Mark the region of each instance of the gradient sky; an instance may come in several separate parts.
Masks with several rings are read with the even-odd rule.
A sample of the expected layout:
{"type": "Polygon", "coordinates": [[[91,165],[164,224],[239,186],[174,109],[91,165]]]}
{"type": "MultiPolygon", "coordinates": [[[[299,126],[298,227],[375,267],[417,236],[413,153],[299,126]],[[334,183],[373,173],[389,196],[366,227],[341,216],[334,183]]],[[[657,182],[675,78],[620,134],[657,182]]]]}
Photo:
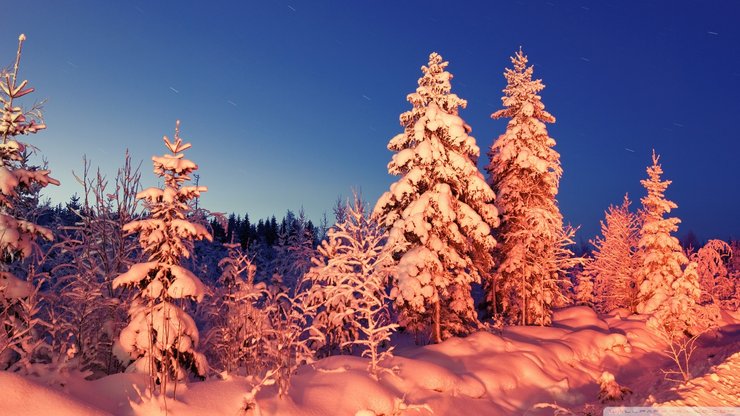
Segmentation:
{"type": "Polygon", "coordinates": [[[165,152],[160,138],[173,132],[176,118],[182,120],[182,136],[194,145],[186,155],[200,165],[201,183],[210,187],[201,204],[215,211],[247,213],[254,219],[302,207],[316,222],[341,194],[347,196],[358,186],[372,205],[394,180],[385,170],[391,155],[385,145],[401,129],[397,117],[410,106],[404,99],[413,90],[431,51],[438,51],[451,65],[453,91],[469,102],[462,114],[483,152],[479,165],[487,164],[486,150],[505,129],[505,121],[492,121],[489,114],[501,107],[502,73],[514,51],[522,46],[544,83],[543,102],[558,121],[547,128],[557,142],[564,170],[558,199],[566,221],[582,227],[577,238],[589,239],[596,233],[605,209],[629,191],[635,209],[644,193],[640,185],[653,148],[661,155],[666,178],[674,181],[666,195],[680,206],[674,213],[683,220],[679,234],[692,230],[702,238],[740,237],[740,194],[737,182],[740,148],[737,124],[740,109],[740,1],[475,1],[467,2],[409,1],[282,1],[205,2],[89,1],[11,1],[2,8],[5,18],[0,26],[0,63],[12,64],[18,33],[27,34],[21,72],[37,90],[32,99],[46,98],[45,119],[49,129],[27,140],[40,148],[62,186],[45,192],[56,203],[81,190],[71,173],[80,170],[82,153],[112,175],[129,147],[135,160],[142,160],[146,187],[155,184],[149,157],[165,152]]]}

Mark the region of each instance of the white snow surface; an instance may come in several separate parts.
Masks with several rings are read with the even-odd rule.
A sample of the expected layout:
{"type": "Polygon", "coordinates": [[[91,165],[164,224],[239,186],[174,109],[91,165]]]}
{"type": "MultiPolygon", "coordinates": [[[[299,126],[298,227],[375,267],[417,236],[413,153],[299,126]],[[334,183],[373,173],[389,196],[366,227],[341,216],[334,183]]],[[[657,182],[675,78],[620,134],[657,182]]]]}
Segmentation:
{"type": "MultiPolygon", "coordinates": [[[[396,370],[382,373],[377,382],[367,374],[367,359],[350,356],[333,356],[299,369],[288,397],[278,398],[274,386],[265,387],[256,396],[262,415],[388,415],[405,406],[426,405],[437,415],[470,415],[553,414],[551,409],[532,410],[536,403],[551,403],[570,409],[596,409],[596,415],[606,405],[652,406],[669,405],[739,406],[737,373],[740,366],[740,314],[724,314],[721,329],[703,341],[695,354],[697,377],[683,385],[667,382],[659,370],[669,365],[661,350],[666,347],[645,328],[646,316],[598,316],[588,307],[574,307],[555,311],[552,327],[505,327],[501,335],[481,331],[464,338],[452,338],[438,345],[417,347],[401,334],[397,339],[396,356],[383,366],[396,370]],[[618,384],[634,391],[618,403],[598,403],[599,382],[605,371],[611,372],[618,384]]],[[[71,379],[63,386],[48,386],[41,379],[0,372],[0,415],[148,415],[165,414],[163,397],[142,400],[140,392],[145,392],[146,374],[117,374],[94,381],[71,379]]],[[[176,399],[167,398],[166,408],[169,415],[238,415],[251,383],[242,377],[227,376],[178,387],[176,399]]],[[[421,408],[399,414],[432,414],[421,408]]]]}

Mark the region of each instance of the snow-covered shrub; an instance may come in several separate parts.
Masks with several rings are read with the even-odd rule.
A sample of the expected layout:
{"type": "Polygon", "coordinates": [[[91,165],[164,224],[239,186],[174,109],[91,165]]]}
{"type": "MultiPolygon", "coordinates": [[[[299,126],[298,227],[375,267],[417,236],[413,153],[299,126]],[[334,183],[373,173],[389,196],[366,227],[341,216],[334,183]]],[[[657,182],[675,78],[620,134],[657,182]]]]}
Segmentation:
{"type": "Polygon", "coordinates": [[[691,357],[696,348],[696,341],[703,334],[715,326],[719,315],[719,310],[716,304],[704,305],[699,304],[701,293],[696,262],[690,262],[680,276],[674,280],[670,288],[671,294],[656,310],[646,323],[667,345],[666,352],[678,369],[664,370],[666,379],[677,381],[688,381],[691,377],[691,357]]]}
{"type": "Polygon", "coordinates": [[[24,193],[42,188],[50,184],[59,185],[58,181],[49,176],[50,171],[28,166],[24,163],[28,155],[25,144],[16,140],[17,136],[36,133],[46,128],[41,119],[40,109],[36,107],[26,111],[16,101],[34,91],[25,80],[19,82],[18,73],[23,42],[27,38],[21,33],[13,69],[0,73],[0,99],[1,107],[0,133],[2,140],[0,144],[0,259],[0,354],[0,365],[5,369],[16,361],[31,353],[29,339],[38,323],[38,304],[34,299],[38,292],[39,282],[35,285],[16,276],[17,271],[25,272],[29,279],[36,273],[21,265],[13,269],[14,263],[29,258],[33,253],[36,238],[41,237],[49,241],[53,238],[51,230],[36,224],[28,218],[18,217],[24,193]]]}
{"type": "Polygon", "coordinates": [[[730,275],[727,266],[732,260],[733,252],[731,246],[725,242],[720,240],[709,240],[704,246],[691,256],[692,261],[696,261],[702,293],[701,303],[705,303],[710,302],[718,304],[728,309],[734,309],[738,302],[737,286],[730,275]]]}
{"type": "Polygon", "coordinates": [[[247,253],[242,250],[240,244],[227,244],[228,253],[219,264],[222,269],[219,288],[214,289],[212,313],[209,317],[213,324],[206,336],[208,340],[208,353],[213,358],[212,365],[229,373],[239,372],[255,376],[263,374],[269,366],[264,357],[264,333],[269,329],[264,300],[268,297],[265,283],[255,283],[256,268],[247,253]]]}
{"type": "Polygon", "coordinates": [[[629,211],[630,202],[626,194],[621,206],[610,206],[605,213],[605,220],[601,221],[601,235],[590,241],[594,247],[593,256],[584,267],[583,274],[593,280],[594,300],[594,305],[598,311],[607,313],[615,309],[626,308],[634,312],[637,304],[637,287],[635,277],[639,264],[639,258],[637,252],[638,234],[639,230],[637,216],[629,211]]]}
{"type": "Polygon", "coordinates": [[[363,355],[370,359],[369,370],[373,376],[377,377],[379,362],[391,354],[392,347],[383,351],[380,345],[389,343],[390,334],[398,326],[392,323],[386,303],[388,299],[386,291],[390,262],[390,254],[384,247],[386,235],[375,220],[366,217],[364,203],[356,194],[353,203],[348,203],[342,214],[343,219],[328,230],[327,236],[318,249],[320,256],[314,259],[315,265],[306,276],[310,281],[307,298],[308,305],[316,310],[313,322],[313,327],[325,335],[324,349],[328,352],[345,347],[360,346],[363,355]]]}
{"type": "Polygon", "coordinates": [[[610,401],[619,401],[623,399],[626,394],[630,394],[632,392],[629,388],[621,386],[617,383],[614,375],[607,371],[603,371],[598,381],[600,388],[598,398],[602,403],[610,401]]]}
{"type": "Polygon", "coordinates": [[[641,184],[647,189],[647,195],[641,199],[642,205],[642,224],[638,246],[642,263],[638,271],[638,303],[636,309],[638,313],[649,314],[655,311],[671,297],[672,285],[682,274],[682,268],[688,261],[682,250],[678,239],[670,234],[677,232],[680,219],[676,218],[665,218],[663,217],[678,206],[665,198],[664,193],[672,181],[660,181],[663,171],[659,161],[659,156],[653,151],[652,160],[653,164],[647,168],[648,179],[641,180],[641,184]]]}
{"type": "Polygon", "coordinates": [[[431,53],[427,66],[422,66],[422,76],[418,81],[418,88],[407,97],[413,108],[399,116],[404,131],[389,140],[388,149],[396,152],[388,166],[388,173],[402,177],[378,199],[373,214],[389,232],[387,245],[397,266],[393,274],[391,296],[401,312],[401,325],[406,325],[409,321],[422,322],[432,329],[432,338],[436,343],[452,335],[466,334],[478,327],[478,319],[471,293],[471,284],[488,280],[493,263],[491,252],[496,243],[491,234],[491,228],[498,226],[498,212],[493,204],[494,194],[476,165],[480,150],[470,133],[471,129],[458,114],[468,103],[451,92],[451,74],[446,70],[447,64],[438,53],[431,53]]]}
{"type": "MultiPolygon", "coordinates": [[[[77,360],[82,370],[91,370],[95,375],[108,374],[118,371],[120,366],[112,353],[113,341],[125,324],[128,292],[114,291],[112,284],[114,278],[127,270],[130,265],[136,261],[139,254],[135,239],[126,236],[122,227],[134,217],[138,202],[135,198],[139,185],[140,172],[132,166],[130,156],[126,153],[124,166],[118,170],[111,189],[109,182],[100,171],[92,176],[89,162],[85,158],[83,173],[78,179],[83,188],[83,202],[77,209],[69,208],[76,217],[74,225],[60,227],[61,241],[53,247],[63,261],[52,270],[54,285],[50,295],[53,299],[51,306],[56,309],[54,326],[56,333],[55,344],[71,342],[74,346],[77,360]]],[[[66,355],[66,351],[57,350],[66,355]]]]}
{"type": "Polygon", "coordinates": [[[264,310],[266,314],[268,324],[263,333],[261,341],[265,359],[269,364],[269,371],[277,384],[279,396],[283,397],[289,392],[291,385],[291,379],[300,366],[314,362],[315,352],[310,346],[321,340],[322,334],[310,325],[313,318],[311,309],[305,306],[306,292],[299,290],[296,294],[291,296],[288,292],[273,285],[267,292],[267,297],[264,301],[264,310]]]}
{"type": "Polygon", "coordinates": [[[545,108],[538,93],[545,88],[541,80],[532,80],[533,66],[527,66],[528,60],[521,50],[511,58],[514,68],[504,72],[507,83],[502,100],[505,108],[492,114],[492,118],[510,118],[506,131],[494,142],[489,151],[490,163],[487,167],[490,184],[496,194],[496,205],[502,213],[501,226],[493,232],[499,243],[494,250],[496,267],[492,280],[487,286],[487,299],[493,313],[499,312],[499,305],[510,320],[522,324],[550,325],[551,310],[562,298],[562,290],[568,279],[567,272],[572,263],[568,256],[560,255],[569,232],[564,231],[562,215],[559,210],[556,199],[562,169],[558,152],[554,150],[555,142],[548,134],[545,123],[554,123],[555,119],[545,108]]]}
{"type": "Polygon", "coordinates": [[[192,146],[180,139],[178,120],[173,142],[165,135],[164,142],[170,154],[152,157],[155,173],[164,179],[164,188],[149,188],[137,193],[137,199],[142,200],[147,211],[147,217],[129,222],[123,229],[130,234],[138,233],[140,246],[148,258],[146,262],[132,265],[129,270],[113,279],[113,287],[132,286],[140,289],[129,311],[130,321],[127,327],[122,330],[114,348],[121,359],[134,360],[128,370],[150,374],[150,391],[155,391],[155,384],[162,384],[162,391],[166,391],[166,382],[184,380],[189,371],[201,377],[206,374],[207,364],[204,356],[195,350],[199,341],[199,333],[194,321],[184,310],[174,303],[189,299],[198,301],[202,300],[206,292],[206,287],[192,272],[180,265],[182,260],[190,257],[193,240],[200,239],[212,240],[211,236],[202,224],[189,222],[188,216],[190,209],[188,202],[208,189],[202,186],[182,186],[199,166],[184,157],[183,152],[192,146]]]}

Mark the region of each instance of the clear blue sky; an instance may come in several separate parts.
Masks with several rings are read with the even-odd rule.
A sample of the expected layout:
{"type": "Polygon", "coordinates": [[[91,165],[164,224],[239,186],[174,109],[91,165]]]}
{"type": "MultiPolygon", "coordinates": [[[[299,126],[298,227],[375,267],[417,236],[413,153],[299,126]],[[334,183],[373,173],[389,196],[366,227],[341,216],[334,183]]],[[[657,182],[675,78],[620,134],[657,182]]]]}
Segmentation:
{"type": "Polygon", "coordinates": [[[558,201],[567,221],[583,227],[579,237],[587,239],[596,233],[605,208],[629,192],[636,208],[643,193],[640,184],[654,147],[662,156],[666,178],[673,180],[667,196],[679,205],[676,215],[683,219],[680,235],[692,228],[701,238],[740,236],[738,169],[740,150],[737,122],[740,112],[740,10],[739,1],[474,1],[457,3],[430,1],[316,1],[296,0],[227,2],[91,1],[3,1],[4,24],[0,25],[0,61],[11,64],[19,32],[27,35],[21,75],[37,88],[35,99],[46,98],[45,113],[48,130],[28,140],[41,149],[62,186],[46,193],[57,203],[80,191],[70,172],[80,170],[82,153],[112,175],[128,147],[136,160],[142,160],[147,186],[154,183],[149,157],[165,152],[160,137],[172,134],[176,118],[182,120],[182,136],[194,144],[187,156],[200,165],[201,183],[210,187],[201,204],[215,211],[249,213],[253,219],[304,207],[314,221],[330,209],[339,194],[348,195],[353,186],[359,186],[372,205],[395,179],[386,173],[388,139],[401,131],[397,116],[410,107],[405,98],[413,89],[431,50],[450,61],[454,91],[469,102],[462,114],[484,152],[505,129],[505,122],[490,120],[489,114],[499,108],[508,58],[521,45],[546,85],[542,100],[558,122],[548,128],[561,154],[564,172],[558,201]]]}

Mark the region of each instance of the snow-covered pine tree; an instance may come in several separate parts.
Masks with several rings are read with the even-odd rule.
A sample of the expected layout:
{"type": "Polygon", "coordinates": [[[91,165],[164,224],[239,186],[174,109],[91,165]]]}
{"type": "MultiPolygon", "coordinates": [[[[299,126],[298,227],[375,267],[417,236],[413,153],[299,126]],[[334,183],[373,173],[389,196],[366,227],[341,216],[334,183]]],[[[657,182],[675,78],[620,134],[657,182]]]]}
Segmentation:
{"type": "Polygon", "coordinates": [[[558,153],[553,148],[556,143],[548,134],[545,123],[555,123],[555,118],[547,112],[538,94],[545,86],[539,79],[532,80],[533,66],[527,66],[528,60],[521,50],[511,58],[514,68],[504,72],[507,83],[502,100],[505,108],[492,114],[492,119],[510,118],[506,131],[493,144],[489,152],[490,162],[487,168],[491,185],[496,194],[496,204],[502,215],[501,225],[494,233],[499,244],[494,250],[496,266],[493,280],[486,286],[487,298],[492,312],[498,313],[498,303],[510,320],[523,324],[548,325],[551,320],[551,309],[559,295],[561,285],[567,277],[564,271],[572,260],[562,256],[556,261],[552,261],[568,233],[563,232],[563,219],[556,200],[562,170],[558,153]]]}
{"type": "Polygon", "coordinates": [[[639,266],[639,258],[637,254],[637,246],[639,230],[637,216],[628,210],[631,202],[626,194],[620,206],[611,205],[605,213],[605,220],[601,220],[601,235],[590,241],[594,248],[592,258],[587,262],[583,273],[591,277],[593,282],[596,309],[606,313],[619,308],[628,308],[631,312],[635,312],[637,301],[637,288],[635,276],[639,266]]]}
{"type": "Polygon", "coordinates": [[[661,181],[663,171],[659,161],[659,156],[653,151],[651,166],[647,168],[648,179],[641,180],[641,184],[647,189],[647,195],[641,199],[642,205],[642,226],[638,245],[642,262],[637,274],[639,291],[636,311],[641,314],[650,314],[671,297],[673,282],[682,275],[682,267],[689,262],[682,250],[678,239],[671,234],[677,232],[680,219],[663,217],[678,206],[675,203],[666,199],[663,193],[672,181],[661,181]]]}
{"type": "Polygon", "coordinates": [[[735,286],[729,275],[727,265],[732,259],[732,249],[729,244],[721,240],[712,239],[708,241],[704,246],[691,256],[691,260],[697,263],[697,270],[702,291],[701,303],[706,303],[711,302],[717,304],[722,304],[733,299],[735,295],[735,286]]]}
{"type": "Polygon", "coordinates": [[[148,262],[135,264],[112,281],[114,288],[126,285],[133,286],[141,290],[130,309],[130,323],[121,333],[115,347],[122,360],[129,358],[134,361],[129,370],[150,374],[150,388],[153,393],[157,384],[161,384],[162,392],[166,391],[166,382],[183,380],[189,371],[201,377],[205,375],[207,364],[204,356],[194,350],[199,341],[199,333],[194,321],[185,311],[173,302],[182,299],[202,300],[206,290],[205,286],[192,272],[181,266],[181,261],[190,256],[194,239],[212,240],[211,236],[203,225],[188,221],[189,201],[208,189],[203,186],[182,186],[199,166],[184,157],[183,152],[192,146],[179,138],[179,120],[176,125],[174,141],[164,135],[164,142],[170,154],[152,157],[155,173],[164,179],[164,188],[149,188],[137,193],[137,199],[143,200],[149,218],[131,221],[123,229],[131,234],[138,233],[140,246],[148,257],[148,262]]]}
{"type": "MultiPolygon", "coordinates": [[[[19,105],[17,100],[35,91],[28,84],[27,80],[18,81],[18,73],[23,44],[26,35],[20,34],[16,58],[12,70],[4,71],[0,74],[0,99],[1,107],[0,134],[3,140],[0,144],[0,258],[0,348],[0,365],[7,366],[14,359],[8,355],[28,353],[24,341],[31,332],[34,320],[33,316],[23,312],[23,299],[36,294],[35,285],[17,277],[12,269],[14,263],[31,256],[36,238],[41,237],[50,241],[53,237],[51,230],[36,224],[28,218],[18,218],[16,207],[24,192],[44,187],[50,184],[59,185],[58,181],[50,177],[50,170],[25,167],[22,163],[27,156],[26,145],[15,138],[18,136],[36,133],[46,128],[41,119],[40,108],[35,106],[27,111],[19,105]]],[[[26,269],[27,275],[34,275],[26,269]]]]}
{"type": "Polygon", "coordinates": [[[431,53],[428,65],[422,67],[423,76],[418,80],[418,88],[407,97],[413,108],[399,116],[404,132],[393,137],[388,144],[388,149],[396,152],[388,166],[388,173],[402,177],[377,201],[373,214],[389,231],[388,245],[398,266],[393,276],[391,296],[402,313],[401,324],[420,319],[432,327],[433,341],[438,342],[452,335],[468,333],[477,326],[478,321],[471,294],[471,284],[487,279],[494,262],[490,252],[496,243],[491,234],[491,228],[498,226],[498,212],[493,204],[494,194],[476,165],[480,151],[473,137],[468,134],[472,130],[457,113],[468,103],[451,92],[451,74],[446,70],[447,64],[438,53],[431,53]]]}
{"type": "Polygon", "coordinates": [[[320,256],[314,259],[315,266],[306,275],[311,281],[308,291],[307,303],[316,311],[313,324],[326,338],[325,349],[329,352],[346,347],[360,346],[363,350],[362,355],[370,358],[369,371],[376,377],[379,370],[378,363],[390,354],[390,349],[383,351],[380,345],[388,342],[392,332],[397,326],[391,322],[386,302],[386,290],[390,263],[390,252],[384,249],[386,234],[374,219],[367,217],[364,204],[358,194],[343,210],[342,220],[329,229],[327,238],[319,247],[320,256]]]}

